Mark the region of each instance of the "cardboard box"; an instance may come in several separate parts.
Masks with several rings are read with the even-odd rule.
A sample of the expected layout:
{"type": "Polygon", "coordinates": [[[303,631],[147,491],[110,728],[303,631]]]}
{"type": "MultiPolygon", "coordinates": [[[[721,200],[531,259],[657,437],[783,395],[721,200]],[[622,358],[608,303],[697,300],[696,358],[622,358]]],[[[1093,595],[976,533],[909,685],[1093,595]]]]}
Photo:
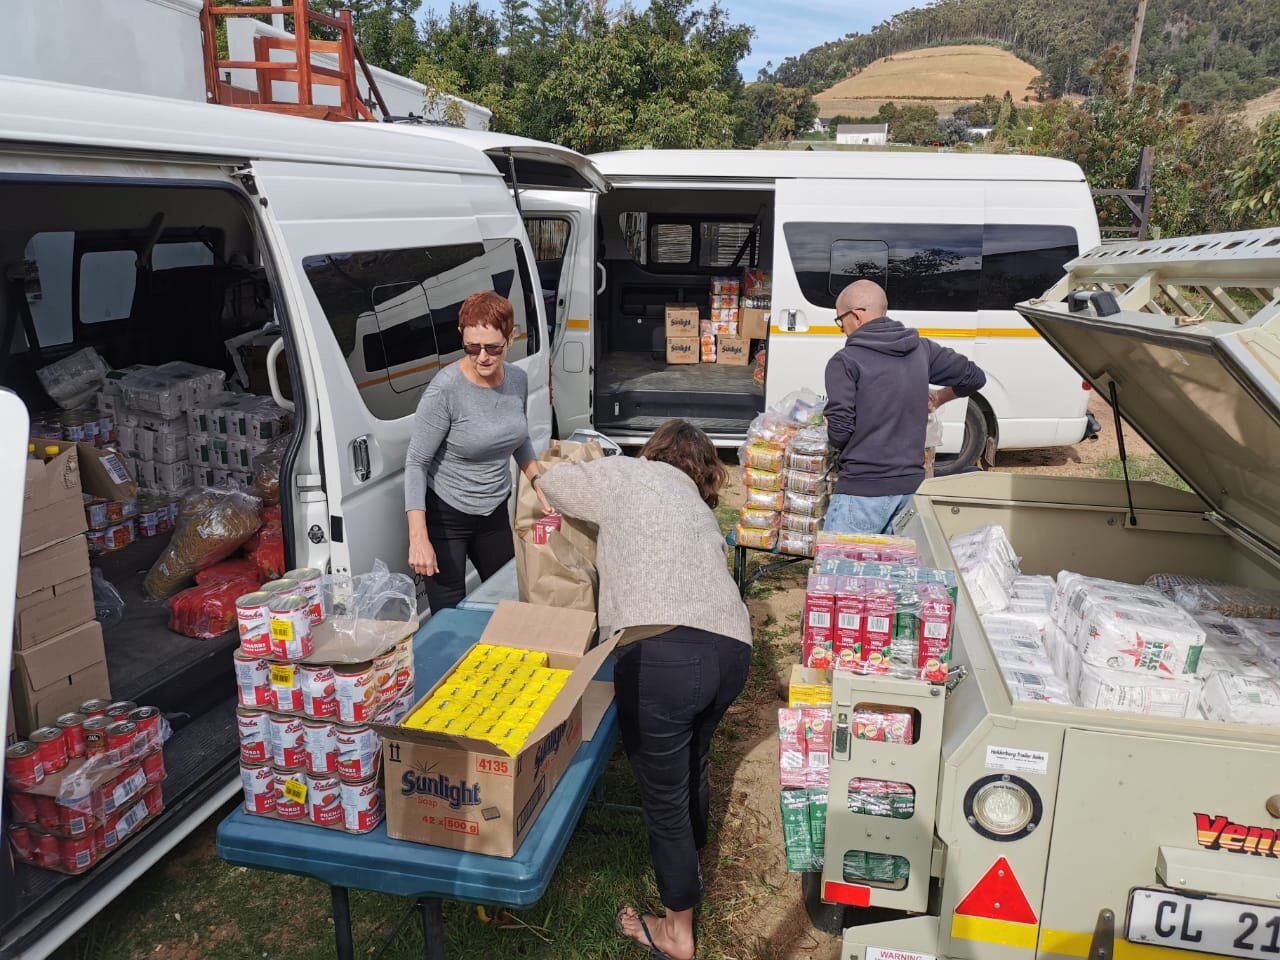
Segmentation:
{"type": "Polygon", "coordinates": [[[44,589],[80,576],[88,575],[90,571],[87,542],[83,535],[77,535],[23,556],[19,563],[16,594],[21,599],[44,589]]]}
{"type": "MultiPolygon", "coordinates": [[[[585,738],[589,740],[612,697],[610,684],[593,684],[593,676],[614,647],[614,640],[588,650],[597,625],[594,613],[503,600],[492,615],[479,642],[548,652],[551,667],[574,671],[517,756],[512,757],[486,741],[395,726],[373,725],[384,738],[383,762],[386,780],[386,820],[389,837],[507,858],[515,854],[585,738]]],[[[413,708],[420,706],[447,680],[452,669],[413,708]]]]}
{"type": "Polygon", "coordinates": [[[667,303],[665,309],[666,337],[671,338],[696,337],[699,333],[699,317],[697,305],[685,303],[667,303]]]}
{"type": "Polygon", "coordinates": [[[98,449],[86,444],[79,444],[80,471],[83,491],[92,495],[110,500],[128,500],[137,498],[138,487],[128,469],[126,457],[112,449],[98,449]]]}
{"type": "Polygon", "coordinates": [[[697,337],[667,338],[666,360],[667,364],[696,364],[700,362],[700,339],[697,337]]]}
{"type": "Polygon", "coordinates": [[[17,598],[15,610],[15,650],[29,649],[60,634],[71,630],[96,618],[90,574],[84,574],[44,588],[26,596],[17,598]]]}
{"type": "Polygon", "coordinates": [[[750,340],[743,338],[719,337],[717,341],[717,364],[724,365],[745,366],[751,362],[750,340]]]}
{"type": "Polygon", "coordinates": [[[80,498],[81,482],[77,445],[36,438],[34,442],[39,452],[50,446],[57,446],[61,452],[48,462],[28,459],[27,463],[23,505],[24,514],[40,510],[69,500],[78,502],[80,498]]]}
{"type": "Polygon", "coordinates": [[[73,710],[86,699],[110,696],[101,628],[95,620],[85,624],[27,650],[18,651],[13,655],[12,688],[17,730],[22,737],[37,727],[49,724],[63,713],[73,710]]]}
{"type": "Polygon", "coordinates": [[[84,532],[87,524],[83,503],[78,498],[65,500],[22,514],[19,548],[21,556],[25,556],[84,532]]]}
{"type": "Polygon", "coordinates": [[[755,308],[742,308],[739,323],[739,335],[746,339],[765,339],[768,335],[768,321],[769,311],[755,308]]]}

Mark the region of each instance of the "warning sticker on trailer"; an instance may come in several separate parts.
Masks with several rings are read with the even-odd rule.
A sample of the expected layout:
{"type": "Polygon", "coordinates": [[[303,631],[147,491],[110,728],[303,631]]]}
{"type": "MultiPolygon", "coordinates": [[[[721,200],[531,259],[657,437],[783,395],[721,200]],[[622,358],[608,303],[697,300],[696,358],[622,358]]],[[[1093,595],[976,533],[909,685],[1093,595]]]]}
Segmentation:
{"type": "Polygon", "coordinates": [[[934,955],[930,955],[888,948],[868,947],[865,954],[865,960],[938,960],[934,955]]]}
{"type": "Polygon", "coordinates": [[[986,769],[1012,773],[1028,773],[1044,775],[1048,772],[1049,754],[1044,752],[992,745],[987,745],[985,764],[986,769]]]}

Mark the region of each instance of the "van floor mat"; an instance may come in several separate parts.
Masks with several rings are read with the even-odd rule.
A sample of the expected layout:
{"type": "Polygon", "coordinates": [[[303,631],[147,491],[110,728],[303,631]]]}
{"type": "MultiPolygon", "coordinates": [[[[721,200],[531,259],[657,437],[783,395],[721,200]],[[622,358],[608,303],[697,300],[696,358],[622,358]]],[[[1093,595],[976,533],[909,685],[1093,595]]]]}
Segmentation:
{"type": "Polygon", "coordinates": [[[112,699],[125,699],[155,705],[165,710],[198,708],[221,699],[228,690],[234,690],[232,652],[238,644],[238,635],[234,630],[217,639],[203,640],[189,638],[170,631],[168,604],[148,599],[142,588],[143,578],[169,541],[166,535],[139,541],[115,553],[93,559],[93,563],[119,591],[125,603],[123,620],[103,633],[112,699]]]}
{"type": "Polygon", "coordinates": [[[162,786],[166,811],[88,873],[77,878],[20,864],[14,866],[15,912],[10,916],[0,916],[0,957],[20,957],[43,925],[70,912],[106,887],[130,860],[139,855],[191,806],[205,802],[212,790],[235,778],[238,759],[238,736],[236,728],[236,697],[232,694],[198,716],[169,715],[174,732],[163,750],[167,777],[162,786]]]}
{"type": "Polygon", "coordinates": [[[755,383],[753,376],[754,365],[736,366],[712,364],[669,365],[646,353],[614,353],[603,357],[596,374],[596,394],[608,394],[629,391],[736,394],[763,398],[763,387],[755,383]]]}

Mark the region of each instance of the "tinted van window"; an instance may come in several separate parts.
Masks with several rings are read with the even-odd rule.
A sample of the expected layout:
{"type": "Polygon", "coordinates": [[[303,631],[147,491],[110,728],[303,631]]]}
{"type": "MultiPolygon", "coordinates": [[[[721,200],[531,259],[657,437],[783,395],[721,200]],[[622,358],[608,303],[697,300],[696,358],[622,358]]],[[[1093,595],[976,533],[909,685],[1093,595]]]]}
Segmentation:
{"type": "Polygon", "coordinates": [[[1014,304],[1041,295],[1063,276],[1065,264],[1079,254],[1078,235],[1073,227],[1048,225],[1011,225],[989,224],[984,228],[980,304],[981,309],[1011,309],[1014,304]]]}

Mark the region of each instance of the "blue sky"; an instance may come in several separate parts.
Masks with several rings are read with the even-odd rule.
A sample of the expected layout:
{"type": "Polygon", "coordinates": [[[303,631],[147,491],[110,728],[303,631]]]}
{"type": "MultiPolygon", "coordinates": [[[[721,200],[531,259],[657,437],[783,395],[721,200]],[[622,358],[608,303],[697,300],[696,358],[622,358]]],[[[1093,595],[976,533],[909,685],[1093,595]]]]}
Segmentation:
{"type": "MultiPolygon", "coordinates": [[[[826,0],[721,0],[734,21],[748,23],[756,28],[751,54],[742,62],[741,71],[746,80],[751,81],[768,60],[777,64],[788,55],[795,55],[824,42],[837,39],[851,32],[862,32],[894,14],[915,6],[925,6],[926,0],[826,0]]],[[[427,0],[423,6],[447,15],[449,0],[427,0]]],[[[496,0],[481,0],[481,7],[492,10],[497,8],[496,0]]],[[[635,7],[644,6],[644,0],[633,0],[635,7]]]]}

